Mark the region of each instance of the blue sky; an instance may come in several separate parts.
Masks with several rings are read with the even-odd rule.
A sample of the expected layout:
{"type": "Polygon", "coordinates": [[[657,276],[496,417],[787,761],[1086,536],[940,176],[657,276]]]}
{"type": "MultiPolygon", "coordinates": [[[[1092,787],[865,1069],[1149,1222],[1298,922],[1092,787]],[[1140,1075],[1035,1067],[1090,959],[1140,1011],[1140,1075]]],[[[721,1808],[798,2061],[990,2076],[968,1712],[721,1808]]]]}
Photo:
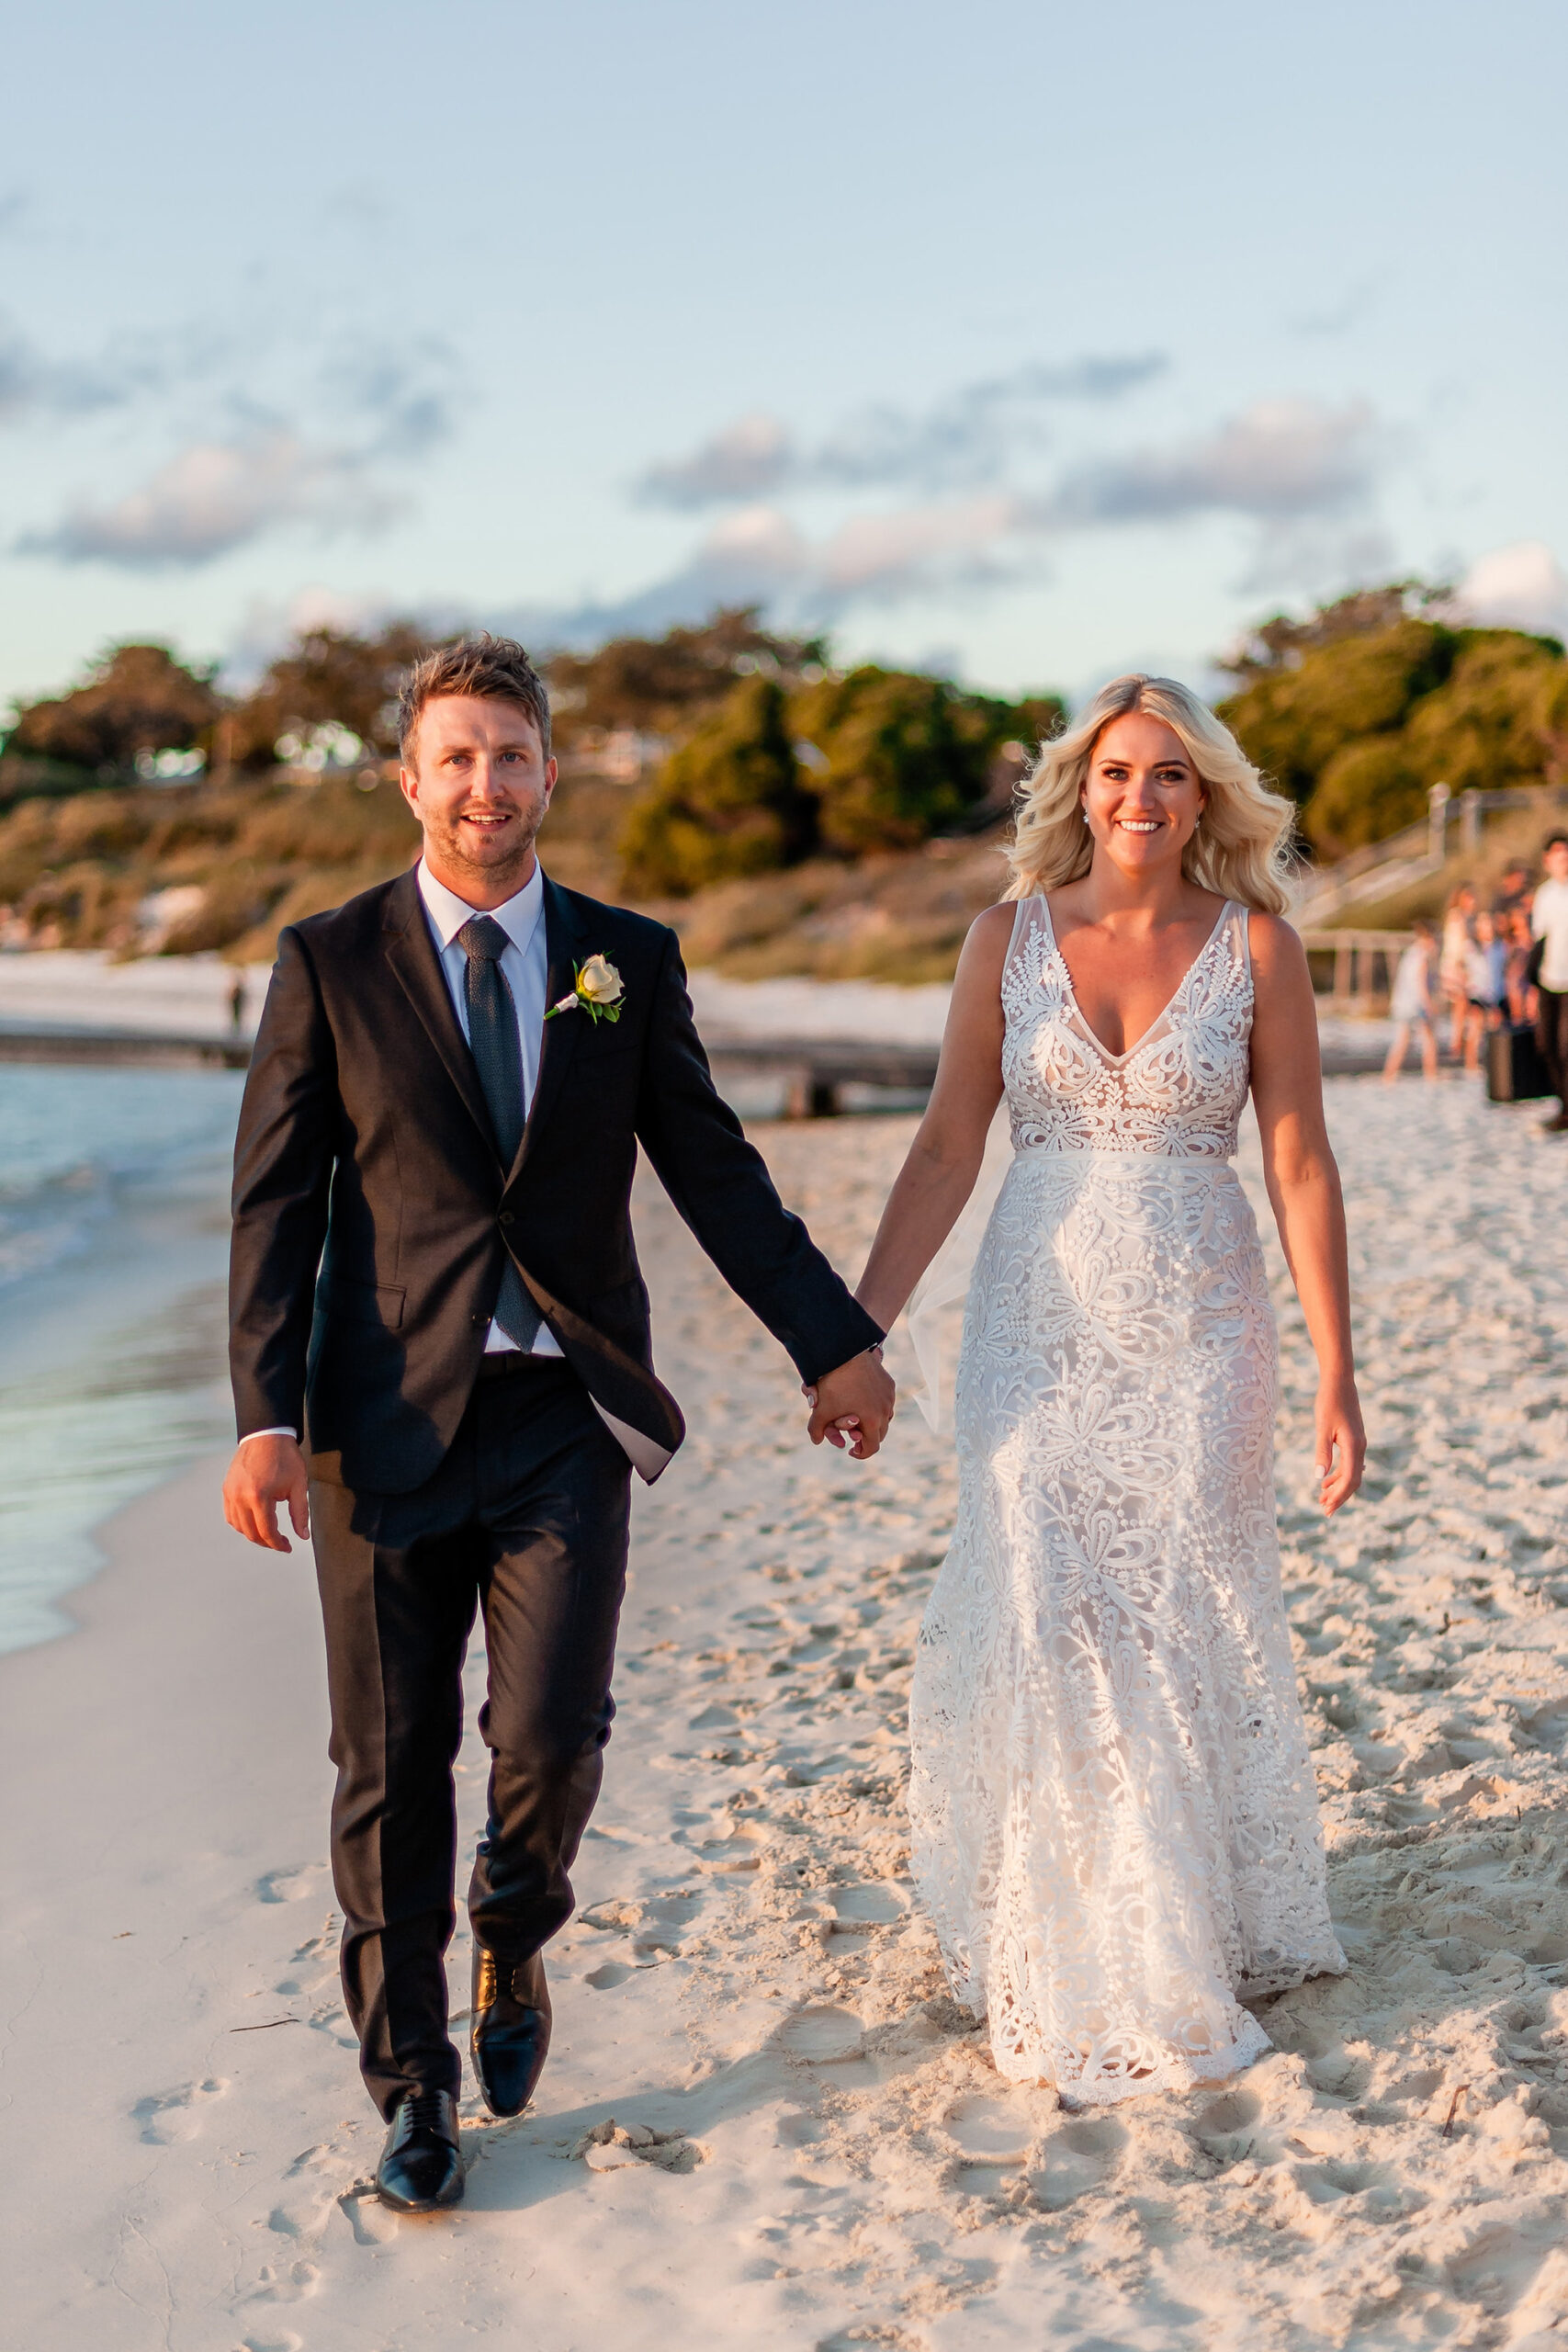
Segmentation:
{"type": "Polygon", "coordinates": [[[9,20],[7,132],[0,164],[0,696],[56,686],[108,639],[153,634],[243,670],[300,618],[411,612],[514,626],[538,643],[698,616],[718,598],[760,598],[780,623],[829,628],[842,654],[943,661],[978,684],[1083,690],[1124,666],[1160,666],[1197,680],[1250,616],[1396,571],[1476,578],[1480,610],[1567,622],[1568,250],[1563,122],[1568,16],[1548,0],[1169,6],[806,0],[750,12],[696,0],[493,5],[72,6],[9,20]]]}

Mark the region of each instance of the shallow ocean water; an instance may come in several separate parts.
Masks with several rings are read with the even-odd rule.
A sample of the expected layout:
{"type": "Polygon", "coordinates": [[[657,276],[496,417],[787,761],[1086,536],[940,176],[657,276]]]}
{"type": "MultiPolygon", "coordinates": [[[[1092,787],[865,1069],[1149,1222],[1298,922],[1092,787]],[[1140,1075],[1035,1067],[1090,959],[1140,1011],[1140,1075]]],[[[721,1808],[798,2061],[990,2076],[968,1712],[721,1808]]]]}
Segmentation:
{"type": "Polygon", "coordinates": [[[26,1647],[70,1629],[62,1597],[102,1566],[92,1531],[113,1511],[208,1446],[221,1445],[231,1427],[224,1363],[224,1295],[231,1154],[243,1078],[222,1072],[0,1066],[0,1651],[26,1647]]]}

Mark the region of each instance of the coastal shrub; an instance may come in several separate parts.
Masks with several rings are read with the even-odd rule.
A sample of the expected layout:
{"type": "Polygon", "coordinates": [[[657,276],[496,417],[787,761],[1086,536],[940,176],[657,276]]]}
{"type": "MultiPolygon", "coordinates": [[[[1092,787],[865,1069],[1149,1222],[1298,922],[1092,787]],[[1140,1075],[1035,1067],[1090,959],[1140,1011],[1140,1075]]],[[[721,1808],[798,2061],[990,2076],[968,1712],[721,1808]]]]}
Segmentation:
{"type": "Polygon", "coordinates": [[[144,795],[118,791],[81,793],[60,804],[52,824],[53,849],[56,856],[115,858],[128,856],[147,842],[154,824],[144,795]]]}
{"type": "Polygon", "coordinates": [[[394,782],[383,784],[367,793],[347,779],[330,779],[310,787],[288,786],[272,788],[263,803],[247,811],[236,844],[242,854],[255,858],[275,858],[334,866],[359,864],[368,855],[386,854],[394,869],[411,861],[419,843],[418,825],[394,782]]]}
{"type": "Polygon", "coordinates": [[[41,800],[19,803],[0,823],[0,903],[16,904],[36,884],[46,871],[60,863],[55,832],[60,805],[41,800]]]}
{"type": "Polygon", "coordinates": [[[955,824],[987,796],[995,754],[1017,729],[1017,707],[964,692],[942,678],[864,666],[802,691],[791,699],[790,722],[803,749],[806,786],[818,804],[818,831],[824,847],[847,856],[912,847],[955,824]]]}
{"type": "Polygon", "coordinates": [[[1283,790],[1303,804],[1316,789],[1330,761],[1349,743],[1370,735],[1397,732],[1416,702],[1445,682],[1460,645],[1459,634],[1438,624],[1409,618],[1367,636],[1344,638],[1307,651],[1290,666],[1266,673],[1218,706],[1219,714],[1236,734],[1248,756],[1283,790]]]}
{"type": "Polygon", "coordinates": [[[1346,745],[1331,758],[1306,805],[1303,826],[1315,847],[1335,855],[1382,838],[1420,819],[1428,808],[1427,785],[1403,732],[1380,733],[1346,745]]]}
{"type": "Polygon", "coordinates": [[[1568,663],[1557,640],[1510,629],[1461,627],[1429,615],[1449,610],[1438,593],[1405,582],[1337,600],[1303,623],[1278,618],[1256,632],[1231,665],[1242,686],[1217,707],[1253,761],[1302,804],[1303,830],[1316,846],[1333,855],[1389,835],[1425,814],[1432,785],[1445,782],[1452,792],[1538,784],[1560,772],[1568,745],[1568,663]],[[1416,595],[1420,614],[1406,609],[1416,595]]]}
{"type": "Polygon", "coordinates": [[[756,674],[737,682],[719,707],[665,762],[651,790],[634,806],[622,831],[619,845],[624,885],[642,894],[685,896],[713,882],[751,875],[795,863],[813,846],[816,830],[817,804],[802,786],[783,690],[774,680],[756,674]]]}
{"type": "Polygon", "coordinates": [[[651,787],[636,804],[621,833],[622,882],[630,890],[683,895],[711,884],[786,867],[819,851],[845,859],[909,849],[972,817],[1005,816],[1011,784],[1040,741],[1060,723],[1065,706],[1055,695],[1013,702],[966,692],[947,680],[867,664],[846,674],[785,686],[761,674],[745,678],[667,760],[651,787]]]}
{"type": "Polygon", "coordinates": [[[92,774],[130,768],[139,752],[205,748],[221,707],[209,675],[179,663],[166,647],[153,643],[129,643],[111,647],[88,672],[82,684],[66,694],[22,706],[4,745],[7,753],[56,761],[92,774]]]}
{"type": "Polygon", "coordinates": [[[302,631],[263,673],[251,694],[233,709],[228,720],[227,753],[236,766],[249,770],[268,770],[278,761],[277,740],[290,734],[308,735],[317,729],[340,728],[358,738],[373,755],[388,755],[396,752],[396,696],[404,673],[434,641],[430,631],[409,620],[399,618],[370,637],[325,626],[302,631]]]}
{"type": "Polygon", "coordinates": [[[624,729],[681,741],[726,700],[738,676],[763,676],[787,685],[803,676],[820,675],[828,656],[820,639],[784,638],[759,626],[759,606],[719,607],[702,625],[675,625],[660,638],[615,637],[590,652],[564,651],[550,657],[547,673],[557,748],[569,752],[591,733],[624,729]]]}
{"type": "Polygon", "coordinates": [[[220,951],[232,945],[264,922],[271,905],[282,896],[288,885],[283,877],[260,871],[247,863],[227,864],[206,882],[201,906],[173,925],[159,952],[164,956],[220,951]]]}
{"type": "Polygon", "coordinates": [[[1568,665],[1551,642],[1517,632],[1490,631],[1468,635],[1446,683],[1412,713],[1405,733],[1415,764],[1429,782],[1446,781],[1453,793],[1468,788],[1496,789],[1540,782],[1555,730],[1552,715],[1568,682],[1568,665]]]}

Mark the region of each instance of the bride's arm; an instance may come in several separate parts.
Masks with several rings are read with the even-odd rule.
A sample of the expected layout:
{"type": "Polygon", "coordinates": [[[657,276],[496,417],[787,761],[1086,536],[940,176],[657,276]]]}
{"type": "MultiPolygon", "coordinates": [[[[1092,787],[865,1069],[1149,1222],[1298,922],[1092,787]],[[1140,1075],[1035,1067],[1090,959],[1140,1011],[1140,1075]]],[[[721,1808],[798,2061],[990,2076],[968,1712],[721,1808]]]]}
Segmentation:
{"type": "Polygon", "coordinates": [[[982,1161],[987,1131],[1000,1096],[1003,1021],[999,987],[1016,910],[1010,903],[987,909],[969,930],[956,975],[931,1102],[888,1199],[856,1297],[884,1329],[889,1329],[950,1231],[972,1192],[982,1161]]]}
{"type": "Polygon", "coordinates": [[[1325,1510],[1332,1515],[1360,1486],[1367,1447],[1354,1377],[1346,1227],[1341,1187],[1324,1118],[1316,1013],[1305,953],[1296,933],[1283,921],[1254,912],[1248,921],[1256,994],[1252,1039],[1252,1093],[1261,1136],[1265,1180],[1282,1244],[1317,1358],[1316,1453],[1325,1510]]]}

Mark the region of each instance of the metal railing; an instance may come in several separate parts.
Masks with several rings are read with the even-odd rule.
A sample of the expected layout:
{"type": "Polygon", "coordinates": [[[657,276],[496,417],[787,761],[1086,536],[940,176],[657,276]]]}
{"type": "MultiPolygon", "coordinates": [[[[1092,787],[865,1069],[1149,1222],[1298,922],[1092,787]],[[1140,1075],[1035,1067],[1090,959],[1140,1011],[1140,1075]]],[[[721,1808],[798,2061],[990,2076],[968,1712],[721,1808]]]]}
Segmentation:
{"type": "Polygon", "coordinates": [[[1301,876],[1295,915],[1298,924],[1320,922],[1359,900],[1386,895],[1440,870],[1449,856],[1450,826],[1458,822],[1460,855],[1472,857],[1481,846],[1483,820],[1488,815],[1512,809],[1537,808],[1543,817],[1568,802],[1568,786],[1548,785],[1486,790],[1470,788],[1454,797],[1446,782],[1429,787],[1427,818],[1352,853],[1325,869],[1307,868],[1301,876]]]}
{"type": "Polygon", "coordinates": [[[1313,968],[1315,989],[1325,957],[1332,957],[1332,978],[1326,1011],[1370,1018],[1386,1007],[1400,954],[1412,944],[1414,933],[1408,931],[1303,928],[1299,932],[1313,968]]]}

